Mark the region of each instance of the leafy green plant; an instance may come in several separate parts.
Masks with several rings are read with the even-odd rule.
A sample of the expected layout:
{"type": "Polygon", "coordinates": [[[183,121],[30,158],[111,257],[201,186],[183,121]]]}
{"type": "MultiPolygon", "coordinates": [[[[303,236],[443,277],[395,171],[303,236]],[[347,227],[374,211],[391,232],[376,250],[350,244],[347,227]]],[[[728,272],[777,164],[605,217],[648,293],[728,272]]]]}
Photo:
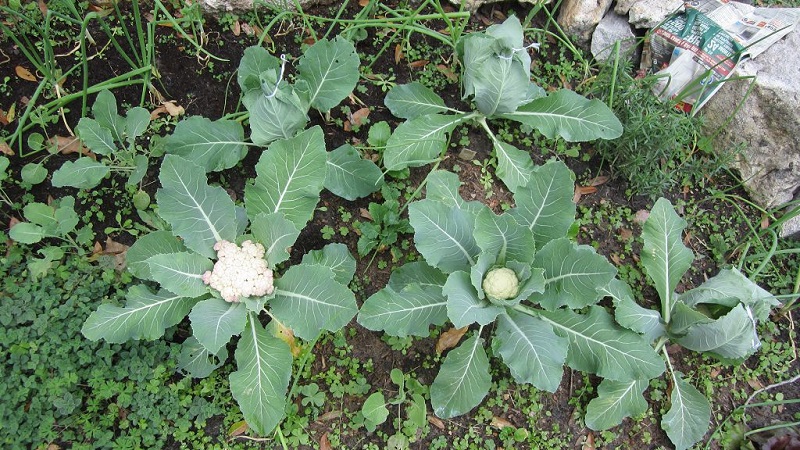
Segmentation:
{"type": "MultiPolygon", "coordinates": [[[[760,345],[756,327],[758,321],[767,319],[771,307],[778,305],[778,301],[736,269],[725,269],[699,286],[679,294],[674,291],[694,259],[692,251],[683,244],[681,235],[687,223],[677,215],[669,201],[662,198],[655,203],[643,228],[644,247],[641,255],[642,262],[661,300],[661,312],[644,308],[637,304],[628,286],[616,280],[602,290],[614,301],[616,321],[625,328],[640,334],[654,345],[655,350],[661,353],[669,368],[669,378],[671,382],[670,407],[660,423],[677,449],[687,449],[700,440],[708,430],[711,413],[710,405],[704,395],[683,378],[683,374],[675,368],[670,358],[668,344],[672,343],[727,361],[742,361],[756,351],[760,345]]],[[[588,404],[586,416],[586,425],[595,430],[607,429],[620,423],[624,417],[641,414],[646,410],[647,404],[642,394],[649,384],[645,378],[623,381],[603,379],[598,389],[599,396],[588,404]]]]}
{"type": "Polygon", "coordinates": [[[371,202],[368,207],[368,211],[372,220],[368,222],[360,222],[358,226],[360,234],[357,244],[357,250],[360,256],[365,256],[374,250],[381,251],[397,242],[399,234],[412,232],[408,219],[401,217],[400,192],[397,188],[387,184],[380,189],[383,199],[382,203],[371,202]]]}
{"type": "Polygon", "coordinates": [[[398,412],[396,423],[397,433],[389,439],[390,448],[408,448],[409,443],[416,441],[419,433],[427,425],[427,412],[424,394],[425,388],[417,380],[406,375],[399,368],[390,370],[390,377],[392,381],[398,388],[397,395],[387,400],[382,392],[376,392],[369,396],[363,405],[361,411],[366,429],[371,432],[375,430],[377,426],[385,422],[390,414],[389,407],[396,407],[398,412]],[[404,406],[406,419],[402,419],[400,412],[404,406]],[[391,447],[393,441],[395,446],[391,447]]]}
{"type": "Polygon", "coordinates": [[[430,325],[440,325],[449,320],[458,328],[477,324],[478,328],[462,343],[448,353],[430,389],[431,403],[438,417],[448,418],[464,414],[479,404],[488,392],[491,384],[489,358],[485,349],[484,330],[494,329],[490,340],[494,354],[500,356],[518,382],[532,384],[540,389],[554,392],[560,384],[564,364],[619,382],[653,378],[664,372],[664,364],[645,338],[614,323],[613,317],[597,304],[604,295],[602,291],[614,278],[616,269],[591,247],[574,243],[568,238],[575,219],[574,176],[562,162],[549,162],[531,172],[528,184],[518,188],[514,196],[516,207],[498,216],[482,203],[464,201],[458,194],[459,182],[455,174],[436,170],[428,176],[426,199],[409,204],[409,217],[417,249],[426,260],[407,264],[393,271],[388,286],[366,300],[358,316],[358,322],[367,328],[401,336],[428,336],[430,325]]]}
{"type": "Polygon", "coordinates": [[[527,153],[499,139],[490,129],[487,120],[504,119],[520,123],[525,127],[537,130],[550,139],[559,136],[569,141],[582,141],[617,138],[622,132],[622,126],[609,108],[599,100],[590,100],[572,91],[561,90],[547,95],[541,87],[530,81],[530,57],[524,42],[523,28],[516,16],[511,16],[503,24],[490,26],[485,32],[470,33],[458,42],[457,53],[463,65],[462,84],[464,99],[471,99],[477,107],[477,111],[463,112],[446,106],[442,98],[432,90],[418,83],[397,85],[386,95],[385,104],[395,116],[406,120],[397,127],[387,142],[382,161],[388,171],[425,165],[435,161],[446,148],[448,134],[458,126],[471,121],[480,125],[491,139],[497,160],[497,175],[512,192],[527,184],[532,177],[533,163],[527,153]]]}
{"type": "Polygon", "coordinates": [[[140,238],[127,252],[127,267],[136,277],[161,284],[160,290],[154,292],[144,283],[132,286],[128,291],[126,307],[103,303],[87,320],[81,332],[89,339],[122,342],[132,339],[157,339],[188,314],[194,334],[184,343],[179,362],[180,369],[194,376],[205,377],[227,359],[227,345],[234,336],[239,336],[235,354],[238,369],[229,376],[231,391],[251,429],[263,435],[274,429],[284,416],[284,404],[293,361],[290,347],[278,336],[282,326],[289,327],[298,338],[315,340],[323,330],[336,331],[350,321],[357,311],[354,294],[346,287],[355,272],[355,262],[344,245],[334,244],[306,254],[300,264],[285,269],[282,265],[289,257],[289,249],[313,214],[322,188],[327,162],[322,130],[315,126],[292,138],[275,141],[261,157],[256,167],[257,177],[245,189],[245,208],[236,206],[223,188],[208,186],[205,167],[176,155],[166,155],[159,176],[161,187],[156,195],[159,214],[172,228],[171,232],[157,231],[140,238]],[[271,319],[267,329],[262,325],[261,316],[271,319]]]}
{"type": "Polygon", "coordinates": [[[126,185],[139,185],[147,172],[150,153],[135,141],[146,132],[150,123],[150,112],[143,107],[135,107],[128,110],[125,117],[119,115],[115,95],[108,90],[103,90],[97,95],[92,111],[94,118],[82,117],[75,130],[82,143],[92,152],[103,157],[99,160],[86,156],[81,156],[78,160],[65,162],[52,176],[52,184],[56,187],[73,187],[83,189],[90,189],[96,186],[112,172],[128,174],[126,185]]]}

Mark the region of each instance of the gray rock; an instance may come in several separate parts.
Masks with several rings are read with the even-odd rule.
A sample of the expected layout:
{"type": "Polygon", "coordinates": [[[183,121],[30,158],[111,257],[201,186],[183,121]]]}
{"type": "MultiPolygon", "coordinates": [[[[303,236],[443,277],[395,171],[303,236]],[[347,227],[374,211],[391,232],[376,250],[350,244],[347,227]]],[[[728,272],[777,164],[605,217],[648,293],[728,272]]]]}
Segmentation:
{"type": "MultiPolygon", "coordinates": [[[[254,7],[254,0],[197,0],[203,10],[211,14],[220,14],[226,12],[237,12],[252,11],[254,7]]],[[[273,5],[283,9],[294,9],[294,0],[259,0],[259,3],[263,5],[265,3],[273,5]]],[[[300,0],[300,4],[304,7],[322,3],[318,0],[300,0]]]]}
{"type": "Polygon", "coordinates": [[[800,215],[797,215],[784,222],[781,232],[781,237],[790,237],[794,239],[800,239],[800,215]]]}
{"type": "Polygon", "coordinates": [[[629,11],[634,4],[640,0],[618,0],[614,6],[614,10],[617,14],[621,15],[625,15],[629,13],[629,11]]]}
{"type": "Polygon", "coordinates": [[[766,208],[773,208],[793,200],[800,187],[800,90],[800,55],[797,51],[800,46],[800,31],[795,30],[761,54],[740,64],[734,72],[733,77],[755,77],[754,81],[746,79],[729,81],[711,98],[702,111],[706,120],[706,134],[711,135],[720,130],[714,139],[715,148],[729,150],[741,145],[742,150],[733,166],[740,171],[745,186],[754,201],[766,208]],[[747,94],[751,81],[754,85],[751,92],[747,94]]]}
{"type": "Polygon", "coordinates": [[[629,8],[629,22],[637,28],[650,28],[654,27],[670,15],[683,6],[683,0],[638,0],[629,8]]]}
{"type": "MultiPolygon", "coordinates": [[[[465,10],[475,11],[481,6],[485,4],[495,3],[500,2],[505,0],[463,0],[463,5],[465,10]]],[[[541,0],[519,0],[520,3],[527,3],[534,4],[541,3],[541,0]]],[[[459,6],[462,4],[462,0],[450,0],[450,3],[454,5],[459,6]]],[[[548,4],[553,0],[547,0],[543,3],[548,4]]]]}
{"type": "Polygon", "coordinates": [[[591,39],[591,36],[595,28],[609,9],[611,5],[612,0],[565,0],[560,7],[557,21],[567,34],[575,37],[575,43],[584,47],[588,45],[591,39]]]}
{"type": "Polygon", "coordinates": [[[600,22],[592,35],[591,44],[591,53],[598,61],[604,61],[611,57],[611,52],[616,42],[620,42],[620,54],[624,55],[632,50],[636,45],[636,38],[626,17],[618,14],[612,10],[607,13],[600,22]]]}

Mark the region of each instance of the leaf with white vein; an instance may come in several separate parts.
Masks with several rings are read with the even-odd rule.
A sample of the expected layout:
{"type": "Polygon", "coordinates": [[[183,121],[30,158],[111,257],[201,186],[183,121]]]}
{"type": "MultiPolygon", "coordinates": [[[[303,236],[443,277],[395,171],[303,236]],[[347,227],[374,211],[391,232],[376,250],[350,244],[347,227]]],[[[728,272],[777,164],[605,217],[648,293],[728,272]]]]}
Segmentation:
{"type": "Polygon", "coordinates": [[[568,346],[568,340],[554,333],[551,325],[535,317],[509,309],[507,314],[501,314],[498,318],[498,324],[493,341],[493,347],[496,353],[500,354],[517,382],[532,384],[539,389],[554,392],[558,389],[564,371],[563,367],[567,356],[568,346]]]}
{"type": "Polygon", "coordinates": [[[530,181],[523,187],[519,187],[514,197],[516,206],[511,212],[518,222],[528,228],[533,232],[537,248],[540,248],[552,240],[566,236],[575,218],[576,206],[573,202],[574,186],[573,173],[561,162],[552,161],[538,167],[532,174],[530,181]]]}
{"type": "Polygon", "coordinates": [[[488,392],[491,385],[491,377],[489,371],[489,361],[483,346],[483,341],[477,333],[450,351],[442,364],[438,374],[430,388],[432,406],[436,415],[441,418],[447,419],[467,413],[481,402],[488,392]]]}
{"type": "Polygon", "coordinates": [[[275,298],[270,301],[271,311],[282,323],[292,329],[297,337],[307,340],[312,340],[324,330],[337,331],[349,322],[358,310],[354,295],[347,287],[335,281],[333,269],[320,265],[299,264],[290,268],[275,283],[275,298]]]}
{"type": "Polygon", "coordinates": [[[593,373],[602,377],[618,381],[628,381],[636,379],[649,379],[659,376],[665,369],[664,362],[642,336],[620,327],[614,323],[612,317],[600,306],[591,306],[588,314],[579,314],[569,310],[562,309],[550,312],[540,310],[540,316],[552,325],[555,332],[567,338],[570,343],[567,364],[574,369],[593,373]]]}
{"type": "Polygon", "coordinates": [[[278,264],[289,258],[289,250],[296,240],[300,233],[294,223],[285,218],[284,214],[278,213],[260,213],[254,217],[252,222],[251,231],[256,240],[264,245],[265,249],[265,259],[267,260],[269,267],[274,268],[278,264]]]}
{"type": "Polygon", "coordinates": [[[359,70],[360,60],[353,43],[338,35],[334,40],[321,39],[308,48],[299,59],[297,70],[299,79],[306,81],[309,90],[308,94],[310,105],[320,111],[327,111],[337,105],[353,91],[359,79],[359,70]]]}
{"type": "Polygon", "coordinates": [[[96,311],[92,312],[83,325],[81,332],[86,338],[94,341],[103,339],[111,343],[122,343],[132,339],[136,340],[141,339],[153,340],[161,337],[167,328],[179,323],[197,301],[194,299],[176,295],[164,290],[154,294],[145,285],[135,285],[129,289],[126,296],[127,302],[126,307],[120,307],[108,304],[101,304],[96,311]]]}
{"type": "Polygon", "coordinates": [[[257,176],[254,183],[245,187],[245,201],[248,213],[251,218],[260,213],[283,213],[287,219],[294,223],[297,229],[303,229],[312,216],[324,183],[327,158],[323,133],[318,125],[299,134],[293,138],[275,142],[262,155],[256,166],[257,176]]]}
{"type": "Polygon", "coordinates": [[[430,265],[448,273],[458,270],[468,271],[470,266],[474,265],[480,250],[472,236],[474,227],[474,216],[470,213],[457,207],[449,207],[439,202],[426,199],[409,204],[409,221],[415,231],[414,239],[418,250],[430,265]]]}
{"type": "Polygon", "coordinates": [[[521,150],[509,144],[499,141],[495,141],[494,147],[497,158],[497,167],[496,174],[500,178],[510,191],[515,193],[522,187],[528,184],[532,178],[535,167],[529,153],[521,150]]]}
{"type": "Polygon", "coordinates": [[[203,168],[181,157],[174,155],[166,155],[163,160],[159,177],[162,187],[156,194],[159,210],[159,215],[171,225],[173,233],[182,238],[188,248],[209,258],[215,258],[214,244],[220,240],[234,241],[237,235],[237,224],[233,200],[222,187],[210,187],[207,183],[206,173],[203,168]]]}
{"type": "Polygon", "coordinates": [[[670,400],[671,405],[669,410],[663,417],[661,425],[667,435],[675,446],[676,450],[686,450],[702,439],[709,427],[711,415],[711,409],[706,397],[693,386],[684,380],[680,372],[673,372],[673,385],[670,400]]]}
{"type": "Polygon", "coordinates": [[[204,378],[208,376],[215,370],[226,362],[228,355],[227,349],[223,346],[217,354],[211,353],[199,342],[195,336],[190,336],[181,345],[181,352],[178,357],[177,363],[179,371],[195,378],[204,378]]]}
{"type": "Polygon", "coordinates": [[[232,337],[241,333],[245,326],[246,322],[247,309],[243,303],[234,302],[230,303],[218,298],[209,298],[196,304],[189,315],[194,335],[201,344],[211,353],[215,354],[230,341],[232,337]]]}
{"type": "Polygon", "coordinates": [[[356,262],[346,245],[339,243],[331,243],[319,250],[312,250],[304,255],[301,262],[304,264],[318,264],[329,268],[333,271],[335,280],[342,285],[348,285],[352,280],[356,270],[356,262]]]}
{"type": "Polygon", "coordinates": [[[446,146],[448,134],[459,124],[465,120],[466,115],[462,114],[451,115],[432,114],[405,121],[396,128],[387,142],[384,152],[384,167],[389,170],[401,170],[408,167],[416,167],[428,164],[437,159],[446,146]]]}
{"type": "Polygon", "coordinates": [[[348,200],[354,200],[368,195],[380,189],[384,181],[382,172],[378,166],[370,160],[364,159],[352,145],[345,144],[327,154],[327,168],[324,185],[331,192],[348,200]]]}
{"type": "Polygon", "coordinates": [[[238,404],[250,428],[260,435],[268,435],[280,422],[284,416],[286,397],[292,366],[292,356],[289,346],[283,341],[267,332],[258,321],[256,316],[251,314],[236,350],[235,357],[237,364],[237,370],[229,375],[231,393],[238,404]]]}
{"type": "Polygon", "coordinates": [[[408,84],[399,84],[394,86],[387,94],[384,100],[384,104],[391,112],[394,116],[405,119],[413,119],[417,117],[431,114],[442,113],[448,111],[442,98],[431,89],[418,82],[412,82],[408,84]]]}
{"type": "Polygon", "coordinates": [[[177,124],[174,131],[165,140],[165,149],[167,153],[181,156],[203,167],[206,172],[226,170],[234,166],[247,154],[247,147],[244,142],[244,131],[240,122],[232,120],[221,120],[212,121],[207,118],[199,116],[191,116],[177,124]]]}
{"type": "Polygon", "coordinates": [[[125,257],[128,270],[138,278],[152,280],[149,264],[145,261],[150,257],[158,254],[183,252],[188,250],[180,240],[168,231],[154,231],[139,238],[126,252],[125,257]]]}
{"type": "Polygon", "coordinates": [[[450,274],[441,292],[447,297],[447,306],[448,316],[455,327],[460,328],[476,323],[482,326],[487,325],[495,320],[497,316],[504,311],[504,307],[495,305],[486,300],[480,299],[476,290],[471,283],[469,274],[463,271],[457,271],[450,274]]]}
{"type": "Polygon", "coordinates": [[[621,424],[626,417],[636,417],[646,412],[648,405],[642,394],[649,384],[647,380],[635,380],[622,382],[604,379],[598,387],[598,396],[588,403],[585,418],[586,426],[595,431],[605,430],[621,424]]]}
{"type": "Polygon", "coordinates": [[[366,328],[375,331],[383,331],[392,336],[406,337],[410,335],[419,336],[429,336],[431,325],[443,325],[447,320],[446,298],[442,294],[440,286],[414,284],[410,284],[397,291],[387,287],[370,296],[361,307],[358,317],[358,322],[366,328]]]}
{"type": "Polygon", "coordinates": [[[182,296],[189,297],[198,297],[208,293],[209,289],[202,279],[204,273],[213,269],[213,262],[204,256],[188,252],[179,252],[175,253],[164,253],[151,256],[146,260],[153,280],[159,282],[163,288],[182,296]]]}
{"type": "Polygon", "coordinates": [[[520,225],[514,217],[509,214],[496,215],[490,209],[483,209],[476,215],[474,236],[477,244],[484,252],[497,252],[497,262],[502,265],[507,261],[516,261],[529,263],[533,261],[536,250],[535,243],[532,232],[526,227],[520,225]]]}

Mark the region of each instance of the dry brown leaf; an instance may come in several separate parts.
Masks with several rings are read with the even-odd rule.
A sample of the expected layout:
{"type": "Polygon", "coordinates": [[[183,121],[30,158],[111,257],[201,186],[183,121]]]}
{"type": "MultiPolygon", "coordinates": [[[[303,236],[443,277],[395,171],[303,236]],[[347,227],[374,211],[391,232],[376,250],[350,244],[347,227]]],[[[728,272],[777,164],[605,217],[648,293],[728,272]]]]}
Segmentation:
{"type": "Polygon", "coordinates": [[[484,24],[482,25],[488,26],[493,25],[493,22],[487,17],[481,14],[476,14],[476,17],[484,24]]]}
{"type": "Polygon", "coordinates": [[[4,126],[9,124],[10,122],[8,115],[4,110],[0,109],[0,125],[4,126]]]}
{"type": "Polygon", "coordinates": [[[15,154],[15,153],[11,148],[5,141],[1,140],[0,141],[0,154],[4,154],[10,156],[16,155],[15,154]]]}
{"type": "Polygon", "coordinates": [[[242,420],[231,425],[228,430],[228,437],[234,437],[242,435],[247,432],[248,428],[246,421],[242,420]]]}
{"type": "Polygon", "coordinates": [[[303,44],[304,43],[308,45],[313,45],[316,41],[317,40],[313,37],[308,37],[303,40],[303,44]]]}
{"type": "Polygon", "coordinates": [[[762,229],[766,229],[768,228],[770,224],[770,220],[768,216],[764,215],[760,223],[761,230],[762,229]]]}
{"type": "Polygon", "coordinates": [[[319,449],[322,450],[333,450],[329,441],[327,432],[325,433],[324,433],[320,439],[319,445],[319,449]]]}
{"type": "Polygon", "coordinates": [[[9,229],[21,222],[21,220],[13,216],[12,216],[9,221],[8,227],[9,229]]]}
{"type": "Polygon", "coordinates": [[[13,103],[12,104],[9,108],[8,112],[6,113],[9,123],[14,121],[14,120],[16,116],[16,105],[17,104],[13,103]]]}
{"type": "Polygon", "coordinates": [[[365,7],[369,4],[370,0],[359,0],[359,6],[364,7],[365,7]]]}
{"type": "Polygon", "coordinates": [[[240,35],[242,30],[241,23],[237,20],[236,22],[235,20],[231,26],[232,31],[235,36],[239,36],[240,35]]]}
{"type": "Polygon", "coordinates": [[[647,220],[650,214],[649,211],[645,210],[640,210],[635,213],[634,220],[634,222],[641,225],[647,220]]]}
{"type": "Polygon", "coordinates": [[[398,64],[403,58],[403,56],[402,45],[398,43],[397,45],[396,43],[394,55],[395,63],[398,64]]]}
{"type": "Polygon", "coordinates": [[[633,235],[633,231],[627,228],[620,228],[619,231],[619,238],[626,241],[632,239],[633,235]]]}
{"type": "Polygon", "coordinates": [[[504,21],[508,18],[507,17],[503,12],[498,9],[494,9],[496,10],[493,10],[493,17],[498,20],[500,21],[504,21]]]}
{"type": "Polygon", "coordinates": [[[514,426],[506,419],[501,417],[493,416],[491,421],[490,426],[501,430],[505,428],[510,428],[508,427],[514,428],[514,426]]]}
{"type": "Polygon", "coordinates": [[[56,146],[58,152],[65,155],[75,153],[79,153],[83,155],[88,156],[96,160],[96,155],[87,148],[83,146],[78,138],[73,136],[56,136],[49,139],[47,142],[49,146],[56,146]]]}
{"type": "Polygon", "coordinates": [[[457,82],[458,80],[458,76],[457,74],[453,72],[451,68],[444,64],[440,64],[436,66],[439,71],[448,78],[449,81],[453,82],[457,82]]]}
{"type": "Polygon", "coordinates": [[[47,446],[47,450],[59,450],[62,448],[58,445],[52,443],[47,446]]]}
{"type": "Polygon", "coordinates": [[[362,125],[369,115],[371,109],[364,107],[351,114],[350,115],[349,119],[353,125],[357,127],[362,125]]]}
{"type": "Polygon", "coordinates": [[[468,329],[466,326],[461,328],[452,328],[442,333],[436,344],[436,353],[440,354],[447,350],[456,346],[459,342],[468,329]]]}
{"type": "Polygon", "coordinates": [[[582,447],[582,450],[595,450],[595,445],[593,433],[590,432],[587,436],[585,441],[582,447]]]}
{"type": "Polygon", "coordinates": [[[365,208],[359,208],[359,213],[362,218],[369,220],[373,220],[373,219],[369,211],[365,208]]]}
{"type": "Polygon", "coordinates": [[[612,253],[609,258],[611,259],[614,264],[618,266],[622,265],[622,260],[621,258],[618,254],[612,253]]]}
{"type": "Polygon", "coordinates": [[[241,24],[241,30],[248,36],[252,36],[255,34],[254,29],[249,23],[246,22],[241,24]]]}
{"type": "Polygon", "coordinates": [[[332,420],[340,418],[342,415],[342,411],[340,410],[335,410],[327,412],[321,415],[317,418],[317,421],[323,422],[332,420]]]}
{"type": "Polygon", "coordinates": [[[44,0],[38,0],[38,7],[43,16],[47,16],[48,9],[47,5],[44,0]]]}
{"type": "Polygon", "coordinates": [[[16,75],[20,78],[29,81],[33,82],[37,82],[37,77],[26,68],[18,65],[15,68],[16,75]]]}
{"type": "Polygon", "coordinates": [[[414,68],[422,68],[426,66],[429,62],[428,60],[418,60],[409,63],[409,67],[414,68]]]}
{"type": "Polygon", "coordinates": [[[428,423],[432,425],[441,430],[445,430],[445,426],[443,421],[437,417],[432,415],[428,415],[427,417],[428,423]]]}
{"type": "Polygon", "coordinates": [[[107,237],[105,247],[104,254],[114,255],[123,254],[128,250],[129,246],[115,241],[109,237],[107,237]]]}
{"type": "Polygon", "coordinates": [[[609,179],[609,177],[607,176],[599,176],[590,180],[588,184],[590,186],[596,187],[606,183],[609,179]]]}

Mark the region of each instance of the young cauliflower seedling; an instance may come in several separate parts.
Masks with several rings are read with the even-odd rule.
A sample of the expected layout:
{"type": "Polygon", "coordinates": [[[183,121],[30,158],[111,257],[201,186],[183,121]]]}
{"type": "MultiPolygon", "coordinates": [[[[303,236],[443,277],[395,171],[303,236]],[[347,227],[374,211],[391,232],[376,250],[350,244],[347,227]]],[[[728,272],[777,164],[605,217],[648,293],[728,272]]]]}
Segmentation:
{"type": "Polygon", "coordinates": [[[202,277],[204,283],[220,292],[221,297],[228,302],[237,302],[246,297],[258,297],[271,294],[274,290],[272,270],[268,268],[267,262],[264,258],[265,249],[262,244],[248,240],[243,242],[240,248],[234,243],[222,240],[213,245],[218,257],[212,271],[206,271],[202,277]]]}

